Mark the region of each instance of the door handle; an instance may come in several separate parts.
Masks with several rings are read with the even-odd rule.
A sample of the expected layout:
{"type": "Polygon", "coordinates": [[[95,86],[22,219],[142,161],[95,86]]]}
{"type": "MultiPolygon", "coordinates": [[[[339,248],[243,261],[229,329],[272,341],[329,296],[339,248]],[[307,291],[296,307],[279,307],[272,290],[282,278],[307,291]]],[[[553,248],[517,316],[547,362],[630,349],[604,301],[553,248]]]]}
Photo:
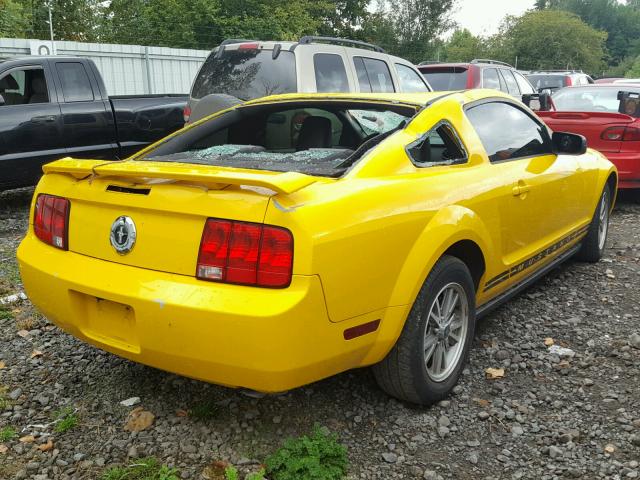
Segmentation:
{"type": "Polygon", "coordinates": [[[39,123],[52,122],[56,121],[56,116],[52,115],[43,115],[45,116],[40,116],[32,117],[31,120],[32,122],[39,123]]]}
{"type": "Polygon", "coordinates": [[[524,195],[530,191],[530,187],[523,180],[519,180],[513,188],[511,193],[515,196],[520,196],[524,195]]]}

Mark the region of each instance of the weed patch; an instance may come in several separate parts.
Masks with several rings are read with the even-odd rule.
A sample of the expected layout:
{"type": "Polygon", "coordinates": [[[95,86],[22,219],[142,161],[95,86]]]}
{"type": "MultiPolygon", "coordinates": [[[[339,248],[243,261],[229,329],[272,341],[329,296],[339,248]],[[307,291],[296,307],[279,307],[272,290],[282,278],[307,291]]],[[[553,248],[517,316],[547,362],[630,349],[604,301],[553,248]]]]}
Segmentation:
{"type": "Polygon", "coordinates": [[[65,408],[55,413],[56,420],[59,421],[55,424],[54,431],[57,433],[62,433],[66,432],[70,430],[78,425],[78,417],[75,411],[72,407],[65,407],[65,408]]]}
{"type": "Polygon", "coordinates": [[[18,436],[17,431],[13,428],[9,426],[5,426],[4,428],[0,429],[0,443],[7,442],[17,437],[18,436]]]}
{"type": "Polygon", "coordinates": [[[320,427],[316,426],[311,435],[285,441],[284,445],[266,459],[266,472],[269,479],[274,480],[338,480],[344,478],[348,466],[347,451],[346,447],[339,443],[336,436],[324,432],[320,427]]]}
{"type": "Polygon", "coordinates": [[[189,410],[189,416],[197,420],[201,420],[203,421],[210,420],[216,416],[219,411],[219,407],[212,401],[207,401],[196,405],[189,410]]]}
{"type": "Polygon", "coordinates": [[[104,472],[101,478],[103,480],[179,480],[178,472],[175,468],[171,468],[160,464],[155,458],[144,458],[136,461],[124,467],[113,467],[104,472]]]}

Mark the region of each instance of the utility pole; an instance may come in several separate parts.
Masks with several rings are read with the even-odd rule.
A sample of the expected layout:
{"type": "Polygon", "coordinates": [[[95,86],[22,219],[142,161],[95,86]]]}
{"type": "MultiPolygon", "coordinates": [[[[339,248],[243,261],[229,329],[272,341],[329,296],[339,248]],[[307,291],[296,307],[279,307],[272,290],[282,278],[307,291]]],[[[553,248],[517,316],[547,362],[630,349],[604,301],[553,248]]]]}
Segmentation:
{"type": "Polygon", "coordinates": [[[53,31],[52,14],[52,9],[50,1],[48,4],[49,28],[50,30],[51,52],[53,54],[55,54],[54,33],[53,31]]]}

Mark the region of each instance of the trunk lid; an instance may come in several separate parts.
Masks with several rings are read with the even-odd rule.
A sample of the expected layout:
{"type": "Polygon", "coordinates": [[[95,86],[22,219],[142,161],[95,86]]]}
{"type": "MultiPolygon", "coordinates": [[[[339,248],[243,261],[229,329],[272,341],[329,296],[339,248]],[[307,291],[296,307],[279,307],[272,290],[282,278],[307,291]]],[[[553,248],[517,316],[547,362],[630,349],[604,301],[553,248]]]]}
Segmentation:
{"type": "Polygon", "coordinates": [[[602,152],[619,152],[621,148],[621,140],[606,140],[602,138],[602,134],[609,128],[616,126],[627,126],[635,122],[634,118],[626,114],[603,112],[579,112],[559,111],[553,112],[536,112],[552,130],[560,132],[567,132],[580,134],[586,137],[588,146],[602,152]]]}
{"type": "Polygon", "coordinates": [[[212,217],[258,223],[262,223],[270,198],[278,193],[289,193],[315,182],[315,178],[295,173],[256,172],[206,166],[132,161],[106,163],[102,161],[81,161],[66,159],[44,166],[46,174],[58,173],[73,176],[79,180],[63,190],[53,193],[64,196],[71,201],[69,221],[69,251],[108,261],[154,270],[191,276],[195,275],[199,248],[206,219],[212,217]],[[119,253],[111,242],[112,225],[122,216],[128,216],[135,224],[136,236],[135,243],[129,252],[119,253]]]}

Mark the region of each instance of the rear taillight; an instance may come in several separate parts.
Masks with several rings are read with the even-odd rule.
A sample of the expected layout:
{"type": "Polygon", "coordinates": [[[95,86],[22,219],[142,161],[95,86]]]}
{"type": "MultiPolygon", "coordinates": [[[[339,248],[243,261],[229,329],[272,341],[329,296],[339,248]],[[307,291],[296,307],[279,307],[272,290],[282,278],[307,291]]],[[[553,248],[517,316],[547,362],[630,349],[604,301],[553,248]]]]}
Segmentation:
{"type": "Polygon", "coordinates": [[[186,105],[183,109],[183,118],[185,123],[187,123],[188,122],[192,112],[191,107],[188,105],[186,105]]]}
{"type": "Polygon", "coordinates": [[[601,135],[601,139],[609,141],[640,141],[640,129],[633,127],[618,126],[614,126],[606,129],[601,135]]]}
{"type": "Polygon", "coordinates": [[[287,287],[291,282],[293,254],[293,238],[291,232],[284,228],[254,223],[216,219],[208,219],[204,228],[198,259],[196,275],[199,279],[228,283],[277,288],[287,287]]]}
{"type": "Polygon", "coordinates": [[[64,250],[68,250],[68,223],[70,207],[70,203],[67,199],[46,194],[41,194],[37,197],[34,215],[34,231],[37,237],[44,242],[53,246],[64,250]]]}
{"type": "Polygon", "coordinates": [[[572,86],[572,81],[571,77],[567,76],[565,77],[564,78],[564,86],[572,86]]]}

